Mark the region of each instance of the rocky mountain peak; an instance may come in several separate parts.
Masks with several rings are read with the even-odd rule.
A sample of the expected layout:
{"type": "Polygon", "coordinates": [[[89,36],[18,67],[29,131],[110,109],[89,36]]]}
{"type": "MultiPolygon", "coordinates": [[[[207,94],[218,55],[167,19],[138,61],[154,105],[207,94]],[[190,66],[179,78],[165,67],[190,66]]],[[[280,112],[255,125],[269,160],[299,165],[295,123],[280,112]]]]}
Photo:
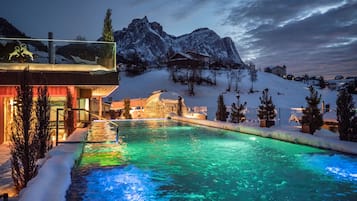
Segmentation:
{"type": "Polygon", "coordinates": [[[207,28],[199,28],[188,34],[185,34],[177,37],[168,34],[164,31],[162,26],[157,22],[149,22],[146,16],[144,18],[131,20],[133,21],[127,26],[129,27],[115,32],[114,35],[118,50],[119,58],[126,60],[134,59],[142,61],[142,62],[155,65],[156,64],[163,63],[167,56],[169,51],[180,52],[195,51],[198,53],[210,55],[212,61],[218,60],[221,62],[232,64],[243,64],[234,44],[230,38],[222,38],[216,33],[214,31],[207,28]]]}

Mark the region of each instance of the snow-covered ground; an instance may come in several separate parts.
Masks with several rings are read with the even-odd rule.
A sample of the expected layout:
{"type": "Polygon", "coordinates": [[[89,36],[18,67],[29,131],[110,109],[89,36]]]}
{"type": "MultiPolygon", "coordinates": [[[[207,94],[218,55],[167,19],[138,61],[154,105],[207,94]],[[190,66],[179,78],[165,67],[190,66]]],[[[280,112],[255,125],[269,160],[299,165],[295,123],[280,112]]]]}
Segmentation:
{"type": "MultiPolygon", "coordinates": [[[[69,144],[62,144],[58,146],[53,149],[48,153],[44,163],[40,168],[36,177],[29,181],[26,188],[25,188],[20,192],[19,199],[21,201],[49,201],[47,200],[56,201],[65,201],[66,192],[69,187],[71,183],[71,170],[75,163],[78,159],[82,152],[83,147],[83,143],[71,143],[69,144]]],[[[86,128],[82,129],[77,128],[75,132],[66,140],[69,141],[75,141],[73,142],[83,141],[86,137],[88,131],[86,128]]]]}
{"type": "MultiPolygon", "coordinates": [[[[112,97],[112,100],[120,100],[127,97],[134,98],[141,98],[148,97],[153,91],[163,89],[177,93],[184,97],[185,103],[188,107],[201,106],[207,106],[208,112],[208,119],[213,121],[217,107],[217,99],[219,94],[224,94],[224,103],[229,106],[236,101],[235,83],[233,80],[232,84],[232,88],[231,92],[226,92],[227,86],[227,71],[222,71],[217,74],[217,86],[194,85],[195,96],[189,96],[187,92],[187,85],[183,85],[179,83],[173,83],[169,78],[169,72],[166,70],[151,70],[151,71],[135,77],[127,77],[124,72],[120,73],[120,80],[119,87],[108,97],[112,97]]],[[[257,81],[253,83],[253,88],[259,92],[253,93],[248,93],[251,86],[250,78],[247,71],[243,71],[241,80],[238,84],[238,88],[240,92],[240,103],[247,102],[247,106],[249,111],[248,118],[253,119],[257,119],[255,111],[260,103],[259,98],[265,88],[269,88],[269,93],[272,97],[272,100],[279,112],[281,123],[282,125],[287,124],[289,117],[292,112],[291,108],[299,108],[306,106],[306,102],[305,97],[309,95],[308,85],[301,82],[286,80],[272,74],[261,72],[257,72],[257,81]]],[[[314,88],[320,93],[325,104],[329,104],[332,109],[336,108],[336,104],[337,92],[327,88],[322,90],[314,88]]],[[[355,101],[357,97],[354,95],[355,101]]]]}

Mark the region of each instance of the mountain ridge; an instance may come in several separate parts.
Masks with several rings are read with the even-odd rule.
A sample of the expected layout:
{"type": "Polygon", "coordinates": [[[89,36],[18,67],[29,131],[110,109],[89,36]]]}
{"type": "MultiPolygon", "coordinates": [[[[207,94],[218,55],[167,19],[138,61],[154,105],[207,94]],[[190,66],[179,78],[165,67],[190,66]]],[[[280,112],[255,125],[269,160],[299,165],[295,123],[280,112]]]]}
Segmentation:
{"type": "Polygon", "coordinates": [[[156,22],[149,22],[148,18],[146,17],[133,19],[129,25],[121,30],[114,31],[114,38],[117,45],[117,53],[122,58],[136,59],[149,64],[158,64],[164,62],[171,53],[193,51],[210,56],[212,62],[218,62],[228,64],[237,64],[242,65],[243,63],[231,37],[226,37],[222,38],[212,30],[208,28],[199,28],[189,33],[178,36],[174,36],[166,33],[160,23],[156,22]]]}
{"type": "Polygon", "coordinates": [[[25,35],[26,34],[22,32],[4,18],[0,17],[0,37],[9,37],[14,38],[16,37],[29,38],[29,37],[25,35]]]}

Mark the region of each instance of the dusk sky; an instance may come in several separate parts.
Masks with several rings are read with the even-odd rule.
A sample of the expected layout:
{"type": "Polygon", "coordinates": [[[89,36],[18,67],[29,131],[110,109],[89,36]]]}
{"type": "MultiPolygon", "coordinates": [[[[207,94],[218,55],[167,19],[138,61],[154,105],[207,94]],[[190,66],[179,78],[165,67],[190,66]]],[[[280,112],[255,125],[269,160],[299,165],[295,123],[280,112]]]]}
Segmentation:
{"type": "Polygon", "coordinates": [[[112,23],[114,30],[119,30],[127,26],[132,19],[147,16],[150,22],[155,21],[159,22],[167,33],[176,36],[191,32],[198,28],[207,27],[213,30],[222,37],[231,36],[244,62],[250,61],[254,62],[258,68],[285,64],[288,68],[288,72],[300,75],[307,73],[311,75],[317,75],[321,74],[328,78],[338,74],[349,76],[357,76],[357,0],[244,0],[181,0],[177,1],[159,0],[107,0],[103,1],[87,0],[35,0],[29,1],[17,0],[3,1],[0,10],[1,16],[7,19],[11,23],[30,37],[39,38],[46,38],[49,31],[53,31],[55,39],[73,39],[79,35],[83,36],[88,40],[97,40],[101,34],[106,8],[112,8],[112,23]]]}

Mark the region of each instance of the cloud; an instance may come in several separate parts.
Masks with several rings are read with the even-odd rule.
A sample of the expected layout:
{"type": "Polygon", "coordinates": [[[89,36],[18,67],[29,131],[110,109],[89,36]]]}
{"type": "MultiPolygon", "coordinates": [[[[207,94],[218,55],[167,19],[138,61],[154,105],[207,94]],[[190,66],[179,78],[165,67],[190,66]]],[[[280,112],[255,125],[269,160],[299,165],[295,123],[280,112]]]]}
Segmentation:
{"type": "Polygon", "coordinates": [[[357,75],[357,60],[356,56],[357,30],[357,0],[339,2],[331,0],[312,1],[308,0],[292,1],[281,1],[277,0],[255,1],[251,1],[241,3],[232,8],[224,23],[241,29],[238,36],[235,38],[237,42],[242,49],[241,53],[243,58],[252,60],[262,67],[272,65],[285,64],[292,67],[294,72],[303,72],[303,70],[324,66],[323,70],[335,68],[337,66],[342,66],[348,69],[353,69],[357,75]]]}
{"type": "Polygon", "coordinates": [[[180,2],[177,6],[172,15],[175,19],[180,20],[188,17],[192,14],[196,12],[197,12],[197,10],[215,1],[211,0],[182,0],[184,1],[180,1],[180,2]]]}

